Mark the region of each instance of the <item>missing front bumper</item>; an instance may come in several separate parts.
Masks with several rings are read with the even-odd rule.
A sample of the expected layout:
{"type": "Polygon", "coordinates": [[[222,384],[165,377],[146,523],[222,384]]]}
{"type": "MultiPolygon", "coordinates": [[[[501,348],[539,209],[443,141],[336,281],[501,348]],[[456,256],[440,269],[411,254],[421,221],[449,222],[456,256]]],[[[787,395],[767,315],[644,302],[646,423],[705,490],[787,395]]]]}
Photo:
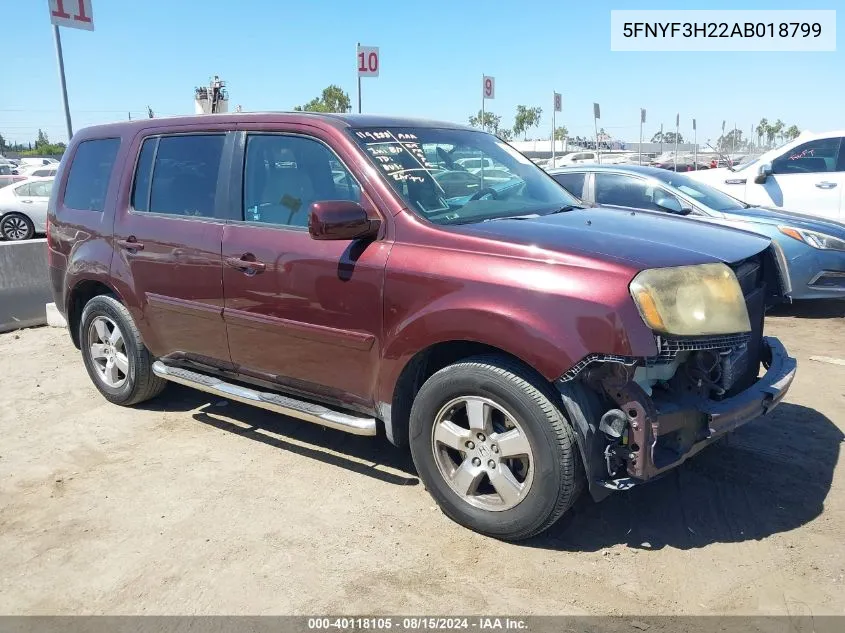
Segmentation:
{"type": "Polygon", "coordinates": [[[598,486],[608,489],[621,490],[654,478],[677,466],[726,433],[772,410],[784,397],[793,381],[797,366],[796,360],[789,356],[783,345],[776,338],[766,337],[762,339],[761,359],[767,371],[745,390],[722,400],[716,400],[674,393],[657,393],[651,398],[623,371],[612,372],[602,377],[601,384],[605,392],[618,405],[618,411],[628,418],[628,432],[624,443],[605,446],[604,453],[609,468],[611,452],[622,468],[612,474],[591,467],[591,488],[598,486]]]}

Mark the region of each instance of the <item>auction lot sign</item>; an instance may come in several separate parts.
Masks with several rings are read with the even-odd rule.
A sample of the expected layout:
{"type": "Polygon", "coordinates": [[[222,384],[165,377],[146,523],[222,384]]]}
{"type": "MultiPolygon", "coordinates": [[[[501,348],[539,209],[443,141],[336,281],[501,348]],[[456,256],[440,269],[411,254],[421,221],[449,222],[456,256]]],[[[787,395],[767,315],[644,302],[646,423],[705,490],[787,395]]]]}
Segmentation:
{"type": "Polygon", "coordinates": [[[836,10],[611,10],[611,51],[766,51],[773,52],[796,51],[836,51],[836,10]]]}

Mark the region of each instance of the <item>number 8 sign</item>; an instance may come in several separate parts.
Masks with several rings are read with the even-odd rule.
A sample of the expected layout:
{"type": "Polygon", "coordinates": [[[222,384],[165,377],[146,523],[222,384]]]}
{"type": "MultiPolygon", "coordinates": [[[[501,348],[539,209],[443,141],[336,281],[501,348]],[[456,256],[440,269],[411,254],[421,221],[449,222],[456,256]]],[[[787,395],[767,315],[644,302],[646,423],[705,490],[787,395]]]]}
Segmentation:
{"type": "Polygon", "coordinates": [[[495,99],[495,78],[491,76],[483,76],[483,99],[495,99]]]}
{"type": "Polygon", "coordinates": [[[358,77],[378,77],[380,68],[379,47],[368,47],[359,45],[357,48],[357,57],[358,77]]]}

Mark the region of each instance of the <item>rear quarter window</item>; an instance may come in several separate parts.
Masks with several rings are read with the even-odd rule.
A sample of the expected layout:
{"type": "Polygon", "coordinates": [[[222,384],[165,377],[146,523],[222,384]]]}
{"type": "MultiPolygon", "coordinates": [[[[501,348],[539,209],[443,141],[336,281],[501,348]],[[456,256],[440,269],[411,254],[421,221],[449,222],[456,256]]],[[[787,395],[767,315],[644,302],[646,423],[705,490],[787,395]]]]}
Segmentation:
{"type": "Polygon", "coordinates": [[[106,195],[120,142],[120,138],[108,138],[84,141],[79,144],[71,163],[63,202],[64,206],[75,209],[100,212],[104,210],[106,195]]]}

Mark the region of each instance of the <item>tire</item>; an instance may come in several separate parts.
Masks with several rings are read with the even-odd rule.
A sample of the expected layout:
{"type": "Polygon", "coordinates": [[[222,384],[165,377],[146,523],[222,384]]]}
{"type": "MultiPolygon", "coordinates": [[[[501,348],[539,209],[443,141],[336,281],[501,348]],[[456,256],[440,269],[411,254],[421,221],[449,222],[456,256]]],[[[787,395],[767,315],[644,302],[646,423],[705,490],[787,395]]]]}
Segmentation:
{"type": "Polygon", "coordinates": [[[26,215],[19,213],[8,213],[0,219],[0,234],[5,240],[12,241],[17,241],[31,239],[35,232],[33,222],[26,215]]]}
{"type": "Polygon", "coordinates": [[[152,373],[153,358],[143,343],[139,332],[126,308],[112,296],[101,295],[93,298],[84,306],[80,322],[79,338],[84,364],[93,383],[108,401],[123,406],[130,406],[155,397],[165,388],[166,381],[152,373]],[[117,327],[121,339],[114,336],[112,326],[117,327]],[[101,325],[110,336],[101,336],[101,325]],[[104,343],[107,339],[112,342],[104,343]]]}
{"type": "Polygon", "coordinates": [[[582,489],[583,469],[573,430],[558,406],[559,399],[545,380],[530,368],[503,356],[478,356],[453,364],[435,373],[424,383],[413,403],[409,427],[411,452],[420,478],[445,514],[458,523],[477,532],[502,540],[515,541],[531,537],[549,528],[573,505],[582,489]],[[478,434],[469,421],[484,418],[489,410],[493,432],[478,434]],[[483,473],[476,477],[480,466],[472,459],[480,459],[483,473]],[[468,494],[459,493],[468,483],[468,494]],[[523,455],[514,459],[505,456],[514,454],[523,455]],[[471,447],[463,441],[468,436],[471,447]]]}

